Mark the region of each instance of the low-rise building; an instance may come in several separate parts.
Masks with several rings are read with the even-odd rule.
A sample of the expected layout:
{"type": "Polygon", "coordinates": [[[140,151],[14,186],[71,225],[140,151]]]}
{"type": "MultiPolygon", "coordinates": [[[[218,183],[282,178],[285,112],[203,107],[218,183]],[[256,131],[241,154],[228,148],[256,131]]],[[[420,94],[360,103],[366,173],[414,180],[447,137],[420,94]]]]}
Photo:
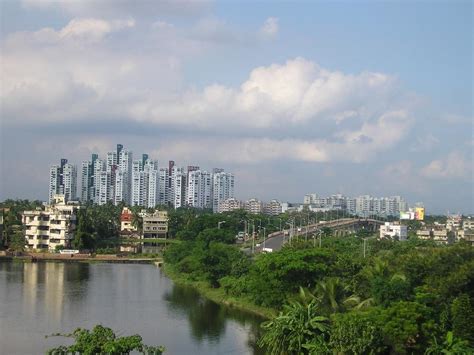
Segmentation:
{"type": "Polygon", "coordinates": [[[153,214],[146,214],[143,218],[143,235],[142,235],[144,239],[151,238],[167,238],[168,232],[168,215],[167,211],[160,211],[156,210],[153,214]]]}
{"type": "Polygon", "coordinates": [[[282,207],[281,203],[277,200],[274,199],[264,205],[264,213],[268,215],[275,216],[277,216],[282,213],[282,207]]]}
{"type": "Polygon", "coordinates": [[[401,241],[406,240],[408,235],[407,226],[401,224],[396,222],[385,222],[385,224],[381,226],[380,227],[380,233],[379,238],[382,239],[388,238],[401,241]]]}
{"type": "Polygon", "coordinates": [[[122,237],[130,237],[137,236],[137,228],[138,227],[133,224],[133,215],[132,211],[128,208],[124,207],[121,214],[120,219],[120,233],[122,237]]]}
{"type": "Polygon", "coordinates": [[[462,222],[462,216],[460,215],[449,215],[447,219],[446,226],[447,229],[451,231],[455,231],[461,228],[462,222]]]}
{"type": "Polygon", "coordinates": [[[252,214],[258,214],[263,213],[263,203],[259,200],[255,198],[254,198],[247,200],[244,205],[244,210],[252,214]]]}
{"type": "Polygon", "coordinates": [[[79,207],[78,202],[65,202],[64,195],[55,195],[52,204],[45,207],[45,210],[39,209],[32,211],[24,211],[22,214],[22,222],[25,229],[25,238],[28,249],[55,251],[58,246],[65,248],[69,248],[75,232],[77,219],[76,214],[79,207]]]}
{"type": "Polygon", "coordinates": [[[463,219],[463,230],[469,229],[474,230],[474,218],[470,217],[466,217],[468,218],[463,219]]]}
{"type": "Polygon", "coordinates": [[[219,213],[228,212],[240,209],[242,209],[242,202],[233,197],[222,201],[219,204],[218,211],[219,213]]]}

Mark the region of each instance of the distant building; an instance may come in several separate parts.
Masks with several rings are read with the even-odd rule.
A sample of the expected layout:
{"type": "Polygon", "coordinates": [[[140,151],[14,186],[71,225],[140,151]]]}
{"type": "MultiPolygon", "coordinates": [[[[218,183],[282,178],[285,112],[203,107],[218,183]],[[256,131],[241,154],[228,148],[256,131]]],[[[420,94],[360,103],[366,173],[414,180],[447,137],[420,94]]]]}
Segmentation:
{"type": "Polygon", "coordinates": [[[54,196],[60,194],[64,196],[66,202],[76,200],[77,188],[77,170],[75,165],[68,164],[68,160],[63,158],[61,160],[59,165],[53,165],[50,167],[49,182],[49,201],[50,205],[54,200],[54,196]]]}
{"type": "Polygon", "coordinates": [[[396,222],[385,222],[385,224],[381,226],[380,227],[380,233],[379,237],[380,239],[384,239],[388,238],[390,239],[403,241],[406,240],[408,235],[407,226],[401,224],[396,222]]]}
{"type": "Polygon", "coordinates": [[[460,229],[461,229],[462,223],[463,223],[461,215],[449,215],[447,218],[446,227],[448,230],[452,231],[456,231],[460,229]]]}
{"type": "Polygon", "coordinates": [[[425,240],[431,240],[439,244],[446,244],[454,242],[456,237],[454,232],[447,229],[443,226],[434,225],[434,226],[419,230],[416,233],[418,238],[425,240]]]}
{"type": "Polygon", "coordinates": [[[153,213],[144,215],[143,220],[143,239],[154,238],[167,238],[168,232],[168,216],[167,211],[159,211],[157,210],[153,213]]]}
{"type": "Polygon", "coordinates": [[[282,205],[279,201],[274,199],[269,202],[264,204],[264,213],[268,215],[275,216],[276,216],[282,213],[282,205]]]}
{"type": "Polygon", "coordinates": [[[3,237],[4,223],[3,210],[0,210],[0,247],[4,246],[3,245],[3,237]]]}
{"type": "Polygon", "coordinates": [[[219,213],[235,211],[234,210],[242,209],[243,207],[242,201],[239,200],[232,197],[227,199],[220,202],[218,210],[219,213]]]}
{"type": "Polygon", "coordinates": [[[66,202],[65,195],[55,195],[51,204],[47,206],[44,211],[40,209],[33,211],[24,211],[22,214],[22,222],[25,228],[25,238],[28,249],[43,250],[54,251],[58,245],[66,248],[70,247],[70,244],[74,237],[77,219],[76,214],[79,207],[77,203],[73,202],[66,202]]]}
{"type": "Polygon", "coordinates": [[[252,214],[259,214],[263,213],[263,203],[259,200],[255,198],[254,198],[247,200],[244,204],[244,210],[252,214]]]}
{"type": "Polygon", "coordinates": [[[235,178],[232,173],[226,173],[218,169],[214,169],[213,178],[213,211],[218,213],[219,204],[223,201],[230,198],[234,197],[234,190],[235,178]]]}
{"type": "Polygon", "coordinates": [[[342,210],[354,215],[357,215],[361,217],[367,217],[372,215],[385,217],[390,216],[398,216],[400,211],[404,211],[408,208],[407,204],[403,198],[399,196],[385,197],[373,197],[369,195],[365,195],[354,198],[349,197],[339,194],[332,195],[328,197],[319,197],[316,193],[304,195],[303,204],[313,211],[342,210]]]}
{"type": "Polygon", "coordinates": [[[120,218],[120,233],[122,237],[131,237],[135,235],[137,235],[137,227],[133,225],[133,214],[132,212],[129,208],[125,207],[122,210],[120,218]]]}

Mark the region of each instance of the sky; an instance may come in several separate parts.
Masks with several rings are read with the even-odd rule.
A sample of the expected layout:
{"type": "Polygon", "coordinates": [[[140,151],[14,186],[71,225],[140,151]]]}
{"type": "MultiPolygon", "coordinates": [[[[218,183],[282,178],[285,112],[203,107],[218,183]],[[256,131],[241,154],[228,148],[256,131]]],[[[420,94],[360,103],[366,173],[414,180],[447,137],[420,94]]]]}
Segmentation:
{"type": "Polygon", "coordinates": [[[172,1],[84,0],[80,1],[6,0],[1,2],[0,63],[1,85],[0,201],[7,198],[47,199],[49,166],[64,158],[78,165],[93,153],[103,156],[120,142],[137,157],[146,152],[162,166],[174,159],[179,166],[198,165],[205,169],[221,167],[236,174],[236,197],[301,202],[306,193],[386,196],[401,195],[410,203],[423,202],[428,213],[474,213],[473,158],[473,3],[469,1],[337,1],[256,2],[252,1],[172,1]]]}

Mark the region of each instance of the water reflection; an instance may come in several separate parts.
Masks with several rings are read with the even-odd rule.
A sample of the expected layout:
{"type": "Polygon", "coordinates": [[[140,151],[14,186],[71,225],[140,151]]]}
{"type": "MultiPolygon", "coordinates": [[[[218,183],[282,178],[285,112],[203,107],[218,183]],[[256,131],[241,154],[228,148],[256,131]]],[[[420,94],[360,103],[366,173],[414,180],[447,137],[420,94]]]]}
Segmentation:
{"type": "Polygon", "coordinates": [[[179,312],[187,316],[192,334],[193,338],[201,342],[204,340],[217,341],[225,334],[227,321],[233,320],[245,327],[249,328],[247,344],[253,350],[254,354],[262,354],[265,352],[257,346],[256,343],[261,333],[260,324],[264,318],[230,307],[224,307],[214,302],[200,296],[196,290],[190,287],[174,284],[170,291],[166,292],[163,298],[168,302],[170,310],[174,312],[179,312]]]}
{"type": "Polygon", "coordinates": [[[151,265],[60,263],[40,262],[36,263],[0,262],[0,354],[23,355],[44,353],[48,349],[61,343],[63,339],[51,338],[45,339],[45,335],[60,332],[69,332],[78,327],[92,328],[96,323],[112,327],[119,335],[142,334],[145,343],[166,345],[169,354],[240,354],[257,353],[254,349],[261,319],[235,309],[224,307],[200,297],[194,289],[175,285],[155,267],[151,265]]]}

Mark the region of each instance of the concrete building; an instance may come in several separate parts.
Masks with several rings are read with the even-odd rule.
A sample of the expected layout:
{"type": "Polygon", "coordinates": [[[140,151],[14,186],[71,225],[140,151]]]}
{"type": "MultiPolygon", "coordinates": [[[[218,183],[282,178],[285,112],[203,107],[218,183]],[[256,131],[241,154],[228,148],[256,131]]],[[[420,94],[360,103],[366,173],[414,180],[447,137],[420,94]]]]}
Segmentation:
{"type": "Polygon", "coordinates": [[[281,203],[277,200],[274,199],[269,202],[264,204],[264,213],[268,215],[275,216],[276,216],[282,213],[282,207],[281,203]]]}
{"type": "Polygon", "coordinates": [[[407,204],[401,196],[383,197],[379,198],[368,195],[359,196],[355,198],[347,197],[340,194],[332,195],[328,197],[319,197],[316,193],[304,195],[304,203],[311,211],[320,211],[339,210],[348,212],[348,213],[362,217],[377,216],[385,217],[392,216],[399,216],[400,211],[404,211],[408,208],[407,204]]]}
{"type": "Polygon", "coordinates": [[[137,236],[138,238],[137,227],[133,225],[133,214],[132,212],[129,208],[125,207],[122,210],[120,218],[120,233],[122,237],[132,237],[137,236]]]}
{"type": "Polygon", "coordinates": [[[213,170],[218,172],[213,173],[213,203],[212,207],[214,212],[218,212],[219,204],[223,201],[230,198],[234,197],[234,192],[235,178],[232,173],[226,173],[217,168],[213,170]]]}
{"type": "Polygon", "coordinates": [[[255,214],[259,214],[263,213],[263,202],[255,198],[254,198],[247,200],[244,204],[244,210],[250,213],[255,214]]]}
{"type": "Polygon", "coordinates": [[[212,177],[210,173],[206,171],[196,170],[188,172],[187,180],[187,187],[186,200],[187,206],[198,208],[212,208],[212,177]]]}
{"type": "Polygon", "coordinates": [[[81,165],[81,194],[80,198],[83,203],[94,202],[95,195],[94,176],[94,170],[95,162],[98,158],[98,154],[92,154],[91,160],[87,161],[83,161],[81,165]]]}
{"type": "Polygon", "coordinates": [[[173,205],[175,209],[186,206],[186,190],[187,184],[186,182],[187,174],[185,173],[183,168],[179,168],[175,166],[172,173],[172,181],[173,205]]]}
{"type": "Polygon", "coordinates": [[[243,202],[234,198],[230,198],[220,202],[218,210],[219,213],[228,212],[244,208],[243,207],[243,202]]]}
{"type": "Polygon", "coordinates": [[[146,214],[143,218],[143,239],[158,238],[167,238],[168,230],[168,216],[167,211],[160,211],[156,210],[153,214],[146,214]]]}
{"type": "Polygon", "coordinates": [[[396,222],[385,222],[385,224],[381,226],[380,227],[380,232],[379,237],[380,239],[384,239],[388,238],[390,239],[403,241],[406,240],[408,235],[407,226],[401,224],[396,222]]]}
{"type": "Polygon", "coordinates": [[[58,194],[64,195],[66,201],[73,201],[77,199],[77,170],[75,166],[71,164],[68,164],[68,160],[63,158],[61,160],[59,165],[54,165],[50,167],[49,178],[49,203],[52,203],[54,200],[54,196],[58,194]]]}
{"type": "Polygon", "coordinates": [[[22,214],[22,222],[25,228],[25,238],[28,249],[43,250],[54,251],[58,245],[68,249],[73,239],[76,226],[76,214],[79,207],[77,202],[66,202],[65,195],[55,195],[52,204],[47,206],[44,211],[40,209],[33,211],[24,211],[22,214]]]}
{"type": "Polygon", "coordinates": [[[167,206],[170,204],[169,179],[169,173],[167,168],[159,168],[158,194],[158,199],[157,203],[158,205],[167,206]]]}

